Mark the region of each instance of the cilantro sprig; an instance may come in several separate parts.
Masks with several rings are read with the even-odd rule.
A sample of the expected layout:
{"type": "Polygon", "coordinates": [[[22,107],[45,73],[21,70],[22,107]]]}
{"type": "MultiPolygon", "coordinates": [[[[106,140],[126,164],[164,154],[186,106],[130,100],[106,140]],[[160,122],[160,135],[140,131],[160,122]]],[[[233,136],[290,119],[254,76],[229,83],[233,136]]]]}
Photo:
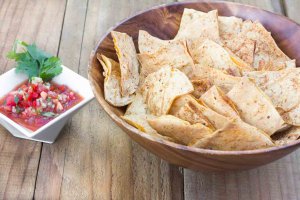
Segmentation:
{"type": "Polygon", "coordinates": [[[61,61],[58,57],[52,56],[40,49],[34,44],[28,44],[23,41],[16,40],[12,50],[8,52],[7,57],[17,62],[16,69],[16,73],[23,73],[27,75],[31,81],[31,77],[38,77],[42,78],[45,82],[49,81],[53,78],[58,75],[62,72],[61,61]],[[21,52],[17,52],[18,47],[21,47],[23,51],[21,52]]]}

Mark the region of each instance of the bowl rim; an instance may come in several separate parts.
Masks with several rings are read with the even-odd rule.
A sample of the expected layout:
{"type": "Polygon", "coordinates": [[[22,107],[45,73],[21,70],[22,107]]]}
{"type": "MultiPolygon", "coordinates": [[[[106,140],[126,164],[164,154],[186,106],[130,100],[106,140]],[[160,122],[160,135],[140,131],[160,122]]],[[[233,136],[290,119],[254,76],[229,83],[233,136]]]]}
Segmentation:
{"type": "Polygon", "coordinates": [[[157,5],[137,12],[134,14],[126,18],[121,20],[113,26],[112,26],[101,36],[96,45],[94,49],[91,53],[88,65],[88,79],[91,86],[93,92],[98,102],[108,115],[119,127],[131,132],[152,142],[156,142],[161,145],[165,145],[169,148],[173,148],[178,149],[182,151],[187,151],[193,153],[200,153],[206,155],[224,155],[228,156],[245,155],[256,155],[268,153],[285,149],[289,149],[295,147],[300,144],[300,140],[297,140],[286,145],[280,146],[276,146],[267,148],[251,150],[228,151],[220,150],[216,150],[206,149],[188,146],[164,140],[155,137],[145,133],[141,131],[127,123],[120,117],[113,112],[108,106],[104,106],[104,104],[111,106],[104,98],[97,95],[96,89],[94,85],[91,73],[91,68],[93,59],[100,45],[110,33],[110,32],[118,27],[125,22],[134,18],[140,15],[157,9],[171,6],[193,4],[216,4],[223,5],[221,4],[234,5],[249,8],[262,11],[272,15],[285,19],[290,22],[300,27],[300,24],[289,18],[283,15],[276,13],[250,5],[239,3],[233,2],[219,1],[213,2],[205,0],[203,1],[193,1],[175,2],[157,5]]]}

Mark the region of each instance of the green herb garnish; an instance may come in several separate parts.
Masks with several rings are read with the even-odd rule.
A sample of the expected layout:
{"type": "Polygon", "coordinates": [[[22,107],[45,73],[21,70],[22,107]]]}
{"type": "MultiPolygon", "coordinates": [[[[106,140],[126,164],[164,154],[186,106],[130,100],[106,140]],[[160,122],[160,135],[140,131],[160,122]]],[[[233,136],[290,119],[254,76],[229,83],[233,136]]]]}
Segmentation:
{"type": "Polygon", "coordinates": [[[54,117],[57,115],[55,113],[51,112],[42,112],[41,115],[47,117],[54,117]]]}
{"type": "Polygon", "coordinates": [[[16,108],[16,113],[19,113],[23,110],[18,106],[14,107],[16,108]]]}
{"type": "Polygon", "coordinates": [[[14,101],[17,105],[19,101],[19,97],[17,95],[14,97],[14,101]]]}
{"type": "Polygon", "coordinates": [[[13,48],[7,55],[8,58],[17,61],[16,70],[17,73],[26,73],[31,81],[31,77],[38,77],[42,78],[45,82],[49,81],[53,78],[58,75],[62,72],[61,62],[58,57],[52,56],[40,49],[34,44],[30,45],[22,41],[18,40],[14,44],[13,48]],[[22,47],[23,52],[17,52],[17,46],[22,47]]]}

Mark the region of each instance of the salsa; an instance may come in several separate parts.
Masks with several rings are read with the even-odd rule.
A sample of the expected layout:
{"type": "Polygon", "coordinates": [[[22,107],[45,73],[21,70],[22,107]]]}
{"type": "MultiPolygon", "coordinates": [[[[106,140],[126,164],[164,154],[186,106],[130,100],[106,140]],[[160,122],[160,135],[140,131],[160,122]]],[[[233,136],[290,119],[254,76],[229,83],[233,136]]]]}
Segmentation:
{"type": "Polygon", "coordinates": [[[0,112],[12,120],[26,128],[34,131],[46,124],[60,114],[66,111],[75,105],[79,103],[83,99],[80,95],[76,93],[66,86],[57,84],[53,82],[43,82],[41,78],[35,77],[30,81],[26,81],[19,85],[0,100],[0,112]]]}

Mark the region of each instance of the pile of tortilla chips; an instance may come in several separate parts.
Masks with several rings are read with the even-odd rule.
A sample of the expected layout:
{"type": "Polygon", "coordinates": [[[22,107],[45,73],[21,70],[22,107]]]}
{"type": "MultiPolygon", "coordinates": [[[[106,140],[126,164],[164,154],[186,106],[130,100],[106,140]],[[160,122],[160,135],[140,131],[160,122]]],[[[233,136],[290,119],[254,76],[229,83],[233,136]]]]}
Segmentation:
{"type": "Polygon", "coordinates": [[[131,125],[143,132],[159,139],[199,148],[218,150],[248,150],[264,148],[291,143],[300,138],[300,69],[296,68],[295,60],[292,60],[280,50],[269,32],[257,21],[243,20],[236,17],[218,16],[217,9],[207,13],[185,8],[177,35],[172,40],[162,40],[143,30],[139,31],[138,45],[139,51],[137,52],[132,38],[127,34],[114,31],[111,33],[118,58],[118,62],[98,53],[97,57],[103,68],[105,78],[104,83],[104,92],[106,101],[114,106],[120,107],[127,106],[127,110],[122,118],[131,125]]]}

